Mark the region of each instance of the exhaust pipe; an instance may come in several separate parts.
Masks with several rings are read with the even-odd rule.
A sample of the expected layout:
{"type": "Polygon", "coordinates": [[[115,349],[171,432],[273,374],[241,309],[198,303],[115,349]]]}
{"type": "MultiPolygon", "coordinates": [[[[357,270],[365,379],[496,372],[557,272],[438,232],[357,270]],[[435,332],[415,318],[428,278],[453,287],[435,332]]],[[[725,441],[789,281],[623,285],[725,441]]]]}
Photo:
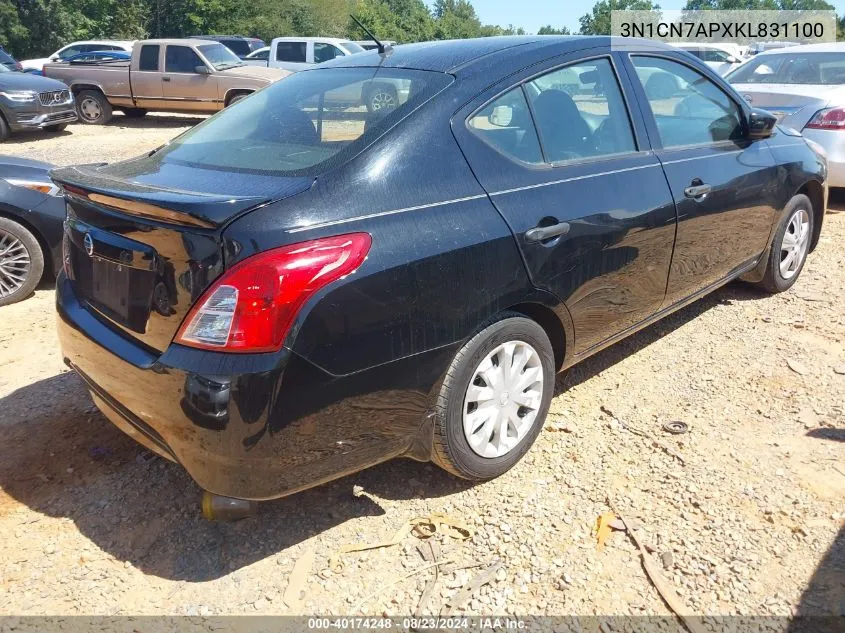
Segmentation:
{"type": "Polygon", "coordinates": [[[211,493],[208,491],[203,491],[201,506],[203,515],[207,520],[216,521],[235,521],[247,518],[253,516],[257,513],[258,503],[259,502],[222,496],[211,493]]]}

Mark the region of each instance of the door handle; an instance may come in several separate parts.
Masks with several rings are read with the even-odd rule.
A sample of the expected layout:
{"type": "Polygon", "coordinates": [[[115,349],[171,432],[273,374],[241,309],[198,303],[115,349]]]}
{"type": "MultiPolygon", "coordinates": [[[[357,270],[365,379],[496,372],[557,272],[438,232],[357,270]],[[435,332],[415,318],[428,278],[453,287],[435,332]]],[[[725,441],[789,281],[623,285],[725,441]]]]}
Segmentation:
{"type": "Polygon", "coordinates": [[[703,198],[712,191],[712,187],[707,184],[694,184],[684,189],[684,193],[686,197],[699,200],[703,198]]]}
{"type": "Polygon", "coordinates": [[[172,78],[165,76],[163,78],[162,76],[162,81],[165,82],[170,82],[172,78]]]}
{"type": "Polygon", "coordinates": [[[568,233],[570,229],[570,226],[568,222],[562,222],[548,226],[538,226],[526,231],[525,236],[528,241],[537,242],[545,241],[568,233]]]}

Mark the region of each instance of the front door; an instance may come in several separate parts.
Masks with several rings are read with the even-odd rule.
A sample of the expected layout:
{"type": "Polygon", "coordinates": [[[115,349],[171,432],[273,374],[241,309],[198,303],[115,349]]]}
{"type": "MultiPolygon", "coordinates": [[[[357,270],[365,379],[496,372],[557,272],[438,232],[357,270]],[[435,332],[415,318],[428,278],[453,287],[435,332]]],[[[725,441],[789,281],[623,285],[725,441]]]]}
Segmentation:
{"type": "Polygon", "coordinates": [[[533,283],[557,295],[567,306],[574,326],[575,354],[582,353],[654,314],[663,302],[675,231],[675,208],[658,159],[651,153],[640,114],[629,109],[621,86],[631,89],[627,77],[619,77],[613,55],[603,55],[550,62],[547,70],[537,77],[535,67],[505,90],[494,88],[468,107],[452,125],[473,170],[516,237],[533,283]]]}
{"type": "Polygon", "coordinates": [[[168,45],[166,49],[165,62],[165,72],[162,76],[162,88],[163,96],[168,108],[176,110],[191,111],[202,111],[207,112],[222,108],[222,104],[218,96],[217,77],[212,74],[205,74],[196,71],[198,67],[210,70],[207,65],[191,47],[178,45],[168,45]]]}
{"type": "Polygon", "coordinates": [[[778,177],[772,154],[765,140],[750,141],[746,138],[744,114],[740,104],[713,81],[684,61],[682,54],[668,53],[664,55],[630,54],[628,69],[636,80],[642,103],[648,104],[646,121],[658,156],[663,165],[678,210],[678,228],[665,305],[669,305],[719,282],[754,263],[766,248],[775,212],[778,177]]]}

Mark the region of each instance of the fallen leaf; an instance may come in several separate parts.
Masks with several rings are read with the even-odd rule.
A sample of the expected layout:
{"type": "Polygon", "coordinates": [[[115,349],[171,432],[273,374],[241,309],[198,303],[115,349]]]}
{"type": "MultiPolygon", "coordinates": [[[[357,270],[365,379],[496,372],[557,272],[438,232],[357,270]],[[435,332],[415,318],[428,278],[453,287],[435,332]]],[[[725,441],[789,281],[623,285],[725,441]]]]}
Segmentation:
{"type": "Polygon", "coordinates": [[[604,547],[606,540],[610,535],[612,531],[612,524],[617,518],[616,514],[612,512],[603,513],[597,518],[595,531],[597,540],[597,549],[601,549],[604,547]]]}
{"type": "Polygon", "coordinates": [[[283,599],[288,608],[295,614],[298,614],[303,604],[303,593],[306,587],[309,574],[311,573],[315,557],[315,552],[314,548],[308,548],[296,562],[289,578],[288,584],[283,595],[283,599]]]}
{"type": "Polygon", "coordinates": [[[790,369],[794,372],[800,375],[805,375],[809,373],[807,368],[803,365],[797,361],[791,359],[787,359],[787,364],[790,369]]]}

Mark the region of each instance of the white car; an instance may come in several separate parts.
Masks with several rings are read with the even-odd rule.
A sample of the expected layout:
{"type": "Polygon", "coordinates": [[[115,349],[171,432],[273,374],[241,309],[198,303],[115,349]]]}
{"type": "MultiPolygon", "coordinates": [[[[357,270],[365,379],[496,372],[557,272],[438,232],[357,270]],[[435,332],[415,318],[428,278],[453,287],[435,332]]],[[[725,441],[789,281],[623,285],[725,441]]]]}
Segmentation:
{"type": "Polygon", "coordinates": [[[242,58],[243,62],[248,65],[267,67],[271,48],[269,45],[256,50],[242,58]]]}
{"type": "Polygon", "coordinates": [[[720,44],[689,42],[679,42],[670,44],[693,55],[698,58],[720,75],[724,76],[729,72],[741,65],[743,61],[737,48],[731,44],[720,44]]]}
{"type": "Polygon", "coordinates": [[[268,57],[268,66],[296,72],[333,59],[339,57],[365,52],[364,48],[352,41],[335,38],[307,37],[280,37],[272,40],[268,57]]]}
{"type": "Polygon", "coordinates": [[[750,105],[768,110],[777,116],[781,125],[800,131],[804,137],[823,147],[828,159],[828,184],[833,187],[845,187],[845,43],[796,46],[771,50],[756,55],[726,78],[750,105]]]}
{"type": "Polygon", "coordinates": [[[102,40],[91,40],[89,41],[78,41],[61,48],[47,58],[42,58],[23,60],[20,62],[24,71],[34,71],[43,72],[43,66],[47,63],[62,61],[74,55],[87,52],[116,50],[125,51],[131,53],[134,42],[130,41],[102,40]]]}

